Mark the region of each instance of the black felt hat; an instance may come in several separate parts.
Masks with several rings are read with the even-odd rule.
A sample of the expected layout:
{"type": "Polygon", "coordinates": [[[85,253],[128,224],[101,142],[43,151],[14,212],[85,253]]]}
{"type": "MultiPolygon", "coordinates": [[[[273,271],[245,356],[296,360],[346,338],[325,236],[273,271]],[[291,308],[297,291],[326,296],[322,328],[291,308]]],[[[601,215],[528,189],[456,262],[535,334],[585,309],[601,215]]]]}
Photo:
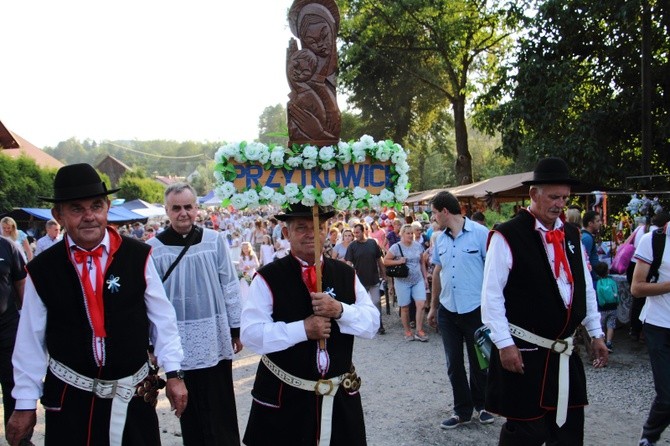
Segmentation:
{"type": "MultiPolygon", "coordinates": [[[[285,221],[291,218],[310,218],[313,216],[312,207],[303,205],[302,203],[291,204],[288,211],[275,215],[275,218],[281,221],[285,221]]],[[[318,211],[318,215],[320,219],[329,219],[335,215],[335,210],[331,207],[323,206],[319,206],[318,211]]]]}
{"type": "Polygon", "coordinates": [[[84,163],[63,166],[59,169],[54,180],[54,197],[39,197],[40,199],[54,203],[84,199],[116,193],[119,189],[114,189],[108,190],[106,186],[95,169],[91,165],[84,163]]]}
{"type": "Polygon", "coordinates": [[[570,176],[567,164],[561,158],[553,157],[550,157],[539,160],[533,173],[533,180],[523,181],[522,184],[526,185],[549,184],[558,184],[575,185],[580,183],[580,181],[570,176]]]}

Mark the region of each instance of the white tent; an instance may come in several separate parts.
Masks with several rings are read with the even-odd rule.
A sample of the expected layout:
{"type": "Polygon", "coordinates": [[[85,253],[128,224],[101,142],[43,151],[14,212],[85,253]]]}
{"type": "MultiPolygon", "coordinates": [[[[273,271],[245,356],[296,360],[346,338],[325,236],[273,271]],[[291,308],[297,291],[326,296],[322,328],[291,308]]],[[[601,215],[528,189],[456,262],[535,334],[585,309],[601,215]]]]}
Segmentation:
{"type": "Polygon", "coordinates": [[[124,203],[121,206],[143,216],[148,218],[155,217],[161,217],[166,215],[165,210],[163,206],[157,206],[140,199],[136,199],[124,203]]]}

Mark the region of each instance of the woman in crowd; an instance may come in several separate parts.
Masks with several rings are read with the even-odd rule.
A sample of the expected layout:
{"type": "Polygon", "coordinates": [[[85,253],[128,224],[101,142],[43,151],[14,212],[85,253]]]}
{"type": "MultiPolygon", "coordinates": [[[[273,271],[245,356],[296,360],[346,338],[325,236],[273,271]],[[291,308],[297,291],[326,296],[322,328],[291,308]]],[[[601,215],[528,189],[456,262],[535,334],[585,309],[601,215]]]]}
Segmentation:
{"type": "Polygon", "coordinates": [[[344,261],[347,250],[349,246],[354,239],[352,230],[347,228],[343,230],[342,235],[342,241],[334,246],[334,252],[332,258],[344,261]]]}
{"type": "Polygon", "coordinates": [[[377,220],[373,220],[370,224],[370,231],[369,236],[377,241],[379,245],[385,252],[388,247],[387,245],[386,233],[380,226],[377,220]]]}
{"type": "Polygon", "coordinates": [[[261,265],[266,265],[274,260],[275,250],[270,236],[266,234],[263,236],[263,240],[260,249],[260,261],[261,265]]]}
{"type": "Polygon", "coordinates": [[[339,240],[340,232],[338,228],[332,225],[328,233],[328,238],[325,243],[323,252],[325,257],[336,259],[337,257],[335,253],[334,249],[337,244],[339,240]]]}
{"type": "Polygon", "coordinates": [[[577,228],[581,230],[582,224],[581,209],[577,206],[572,205],[567,208],[566,214],[566,222],[574,224],[577,228]]]}
{"type": "Polygon", "coordinates": [[[260,252],[260,248],[263,241],[263,236],[267,234],[262,224],[262,220],[258,219],[254,222],[254,227],[249,240],[251,242],[254,252],[260,252]]]}
{"type": "Polygon", "coordinates": [[[394,286],[398,304],[401,308],[401,320],[404,330],[404,337],[406,341],[418,340],[425,343],[428,339],[423,329],[424,311],[428,281],[425,263],[422,255],[424,250],[420,243],[414,241],[414,230],[410,224],[404,224],[400,230],[400,241],[390,247],[383,260],[386,266],[406,264],[409,270],[408,276],[404,278],[394,277],[394,286]],[[412,334],[409,321],[409,306],[412,299],[416,302],[416,334],[412,334]]]}
{"type": "Polygon", "coordinates": [[[10,217],[4,217],[0,222],[2,229],[2,235],[14,242],[18,249],[23,255],[24,261],[29,262],[33,257],[33,252],[28,241],[28,237],[26,233],[19,229],[18,231],[16,221],[10,217]]]}
{"type": "Polygon", "coordinates": [[[274,246],[275,250],[275,258],[279,259],[284,257],[288,254],[290,249],[290,245],[289,241],[284,238],[283,232],[275,242],[274,246]]]}
{"type": "Polygon", "coordinates": [[[260,265],[258,258],[250,243],[248,242],[241,242],[241,249],[237,267],[238,274],[240,278],[240,289],[242,297],[246,298],[248,294],[249,285],[257,269],[260,265]]]}

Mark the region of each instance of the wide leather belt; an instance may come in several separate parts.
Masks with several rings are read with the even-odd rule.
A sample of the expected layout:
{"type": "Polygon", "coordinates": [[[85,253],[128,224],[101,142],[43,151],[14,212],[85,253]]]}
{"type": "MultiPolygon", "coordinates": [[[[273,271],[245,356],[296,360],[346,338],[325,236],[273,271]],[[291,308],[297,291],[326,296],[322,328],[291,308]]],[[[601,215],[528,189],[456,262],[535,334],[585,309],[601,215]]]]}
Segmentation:
{"type": "Polygon", "coordinates": [[[102,380],[82,375],[51,357],[49,361],[49,370],[60,380],[81,390],[90,392],[101,398],[108,399],[113,399],[110,418],[110,446],[121,446],[128,405],[135,393],[136,387],[149,373],[149,367],[146,362],[137,372],[130,376],[117,380],[102,380]]]}
{"type": "Polygon", "coordinates": [[[572,336],[564,339],[551,340],[537,335],[512,324],[509,324],[510,332],[512,336],[538,346],[546,348],[560,355],[559,360],[559,375],[556,423],[559,427],[563,425],[567,418],[567,413],[569,390],[569,358],[572,353],[574,348],[572,336]]]}
{"type": "Polygon", "coordinates": [[[354,371],[352,365],[352,372],[346,373],[339,376],[328,379],[321,379],[317,381],[308,380],[294,376],[282,369],[274,363],[264,354],[261,359],[264,365],[279,379],[283,382],[296,388],[307,391],[313,392],[319,395],[323,396],[321,420],[320,424],[321,428],[319,443],[318,444],[326,446],[330,444],[330,440],[332,429],[332,414],[334,397],[337,392],[340,385],[348,391],[353,393],[359,390],[361,381],[354,371]]]}

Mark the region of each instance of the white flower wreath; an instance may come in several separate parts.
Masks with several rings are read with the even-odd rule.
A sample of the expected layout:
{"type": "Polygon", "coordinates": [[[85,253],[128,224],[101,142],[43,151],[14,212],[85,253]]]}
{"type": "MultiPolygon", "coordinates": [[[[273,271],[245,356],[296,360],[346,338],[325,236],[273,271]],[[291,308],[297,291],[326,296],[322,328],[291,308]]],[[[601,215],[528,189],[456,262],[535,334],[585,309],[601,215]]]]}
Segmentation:
{"type": "Polygon", "coordinates": [[[319,148],[312,145],[295,146],[291,149],[280,146],[267,146],[259,142],[248,143],[244,142],[227,144],[219,148],[215,155],[214,175],[217,181],[215,193],[222,202],[222,206],[232,206],[239,210],[267,205],[285,208],[293,204],[332,206],[339,210],[352,210],[358,208],[379,208],[383,206],[400,209],[409,192],[407,153],[400,145],[388,140],[376,142],[369,135],[365,135],[357,141],[347,142],[340,141],[337,146],[327,146],[319,148]],[[351,189],[340,187],[333,183],[323,189],[318,189],[311,185],[304,186],[294,183],[289,183],[276,190],[267,186],[258,185],[247,190],[236,190],[233,182],[237,175],[234,163],[257,163],[265,169],[282,168],[288,171],[296,169],[307,169],[333,170],[352,163],[364,163],[369,158],[374,161],[385,162],[390,161],[390,182],[392,190],[385,188],[377,195],[372,194],[362,187],[351,189]]]}

